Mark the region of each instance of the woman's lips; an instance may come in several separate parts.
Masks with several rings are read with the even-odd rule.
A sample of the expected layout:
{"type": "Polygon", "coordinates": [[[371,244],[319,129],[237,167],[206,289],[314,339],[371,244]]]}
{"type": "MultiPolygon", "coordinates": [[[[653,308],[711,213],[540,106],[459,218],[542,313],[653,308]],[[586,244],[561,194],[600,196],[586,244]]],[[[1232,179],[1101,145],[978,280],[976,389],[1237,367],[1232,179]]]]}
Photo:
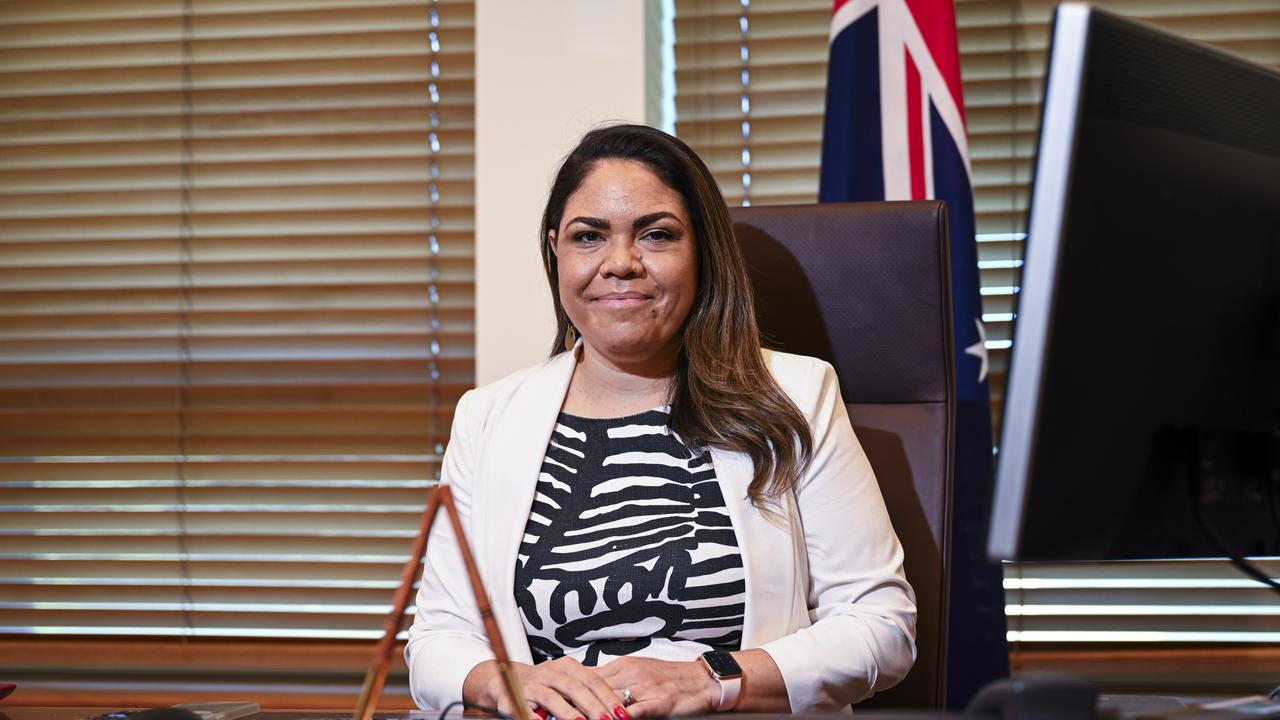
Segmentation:
{"type": "Polygon", "coordinates": [[[615,307],[626,307],[643,303],[651,299],[651,297],[645,294],[636,292],[623,292],[621,293],[611,293],[597,297],[596,302],[615,307]]]}

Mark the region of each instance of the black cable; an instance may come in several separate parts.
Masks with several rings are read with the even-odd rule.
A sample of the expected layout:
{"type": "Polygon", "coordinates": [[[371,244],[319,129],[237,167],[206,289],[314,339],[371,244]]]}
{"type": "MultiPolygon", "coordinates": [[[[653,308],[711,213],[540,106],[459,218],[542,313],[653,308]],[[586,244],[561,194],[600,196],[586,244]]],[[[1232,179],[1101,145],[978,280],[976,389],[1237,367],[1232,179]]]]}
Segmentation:
{"type": "Polygon", "coordinates": [[[1190,480],[1188,484],[1191,492],[1191,503],[1194,516],[1201,530],[1214,546],[1232,562],[1242,573],[1263,584],[1280,594],[1280,584],[1271,578],[1255,565],[1233,550],[1210,523],[1204,511],[1202,499],[1203,479],[1199,470],[1199,460],[1193,451],[1189,466],[1190,480]]]}
{"type": "Polygon", "coordinates": [[[1266,501],[1274,528],[1280,537],[1280,505],[1277,504],[1277,495],[1276,488],[1280,483],[1280,478],[1272,478],[1266,480],[1264,486],[1264,492],[1266,501]]]}
{"type": "Polygon", "coordinates": [[[501,720],[515,720],[509,715],[501,712],[495,708],[488,707],[469,703],[463,700],[456,700],[445,706],[441,711],[438,720],[445,720],[448,712],[458,706],[462,706],[464,711],[468,709],[484,712],[497,717],[501,720]]]}
{"type": "Polygon", "coordinates": [[[1278,494],[1277,489],[1280,485],[1280,432],[1275,432],[1272,436],[1271,458],[1268,467],[1273,468],[1264,481],[1264,492],[1266,501],[1277,536],[1280,539],[1280,505],[1277,501],[1278,494]]]}

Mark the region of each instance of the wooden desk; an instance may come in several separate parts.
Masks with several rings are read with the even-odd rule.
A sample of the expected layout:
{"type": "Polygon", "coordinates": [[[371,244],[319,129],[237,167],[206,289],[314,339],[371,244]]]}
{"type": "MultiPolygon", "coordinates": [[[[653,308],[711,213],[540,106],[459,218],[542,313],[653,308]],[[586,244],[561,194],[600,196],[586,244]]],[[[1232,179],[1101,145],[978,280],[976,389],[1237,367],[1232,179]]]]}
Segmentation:
{"type": "MultiPolygon", "coordinates": [[[[135,707],[8,707],[0,705],[0,720],[78,720],[120,710],[143,709],[135,707]]],[[[246,717],[241,720],[351,720],[352,710],[309,710],[267,710],[246,717]]],[[[376,712],[375,720],[389,720],[405,718],[416,720],[436,720],[439,716],[438,711],[409,711],[392,710],[376,712]]]]}
{"type": "MultiPolygon", "coordinates": [[[[130,708],[74,707],[5,707],[0,704],[0,720],[80,720],[107,712],[130,708]]],[[[351,720],[351,710],[319,711],[311,710],[267,710],[242,720],[351,720]]],[[[869,711],[856,713],[856,720],[933,720],[967,717],[960,713],[913,711],[869,711]]],[[[792,720],[849,718],[849,715],[819,716],[804,716],[734,713],[701,718],[691,717],[683,720],[737,720],[792,720]]],[[[436,720],[439,712],[393,711],[375,713],[375,720],[436,720]]],[[[483,715],[470,716],[479,719],[483,715]]]]}
{"type": "MultiPolygon", "coordinates": [[[[143,708],[127,706],[97,707],[6,707],[0,704],[0,720],[81,720],[110,712],[143,708]]],[[[253,715],[247,716],[240,720],[352,720],[352,709],[324,710],[305,709],[301,710],[265,710],[253,715]]],[[[439,711],[428,711],[380,710],[374,714],[375,720],[438,720],[439,711]]],[[[485,715],[468,713],[468,718],[483,719],[485,715]]],[[[461,718],[460,714],[451,711],[450,718],[461,718]]]]}

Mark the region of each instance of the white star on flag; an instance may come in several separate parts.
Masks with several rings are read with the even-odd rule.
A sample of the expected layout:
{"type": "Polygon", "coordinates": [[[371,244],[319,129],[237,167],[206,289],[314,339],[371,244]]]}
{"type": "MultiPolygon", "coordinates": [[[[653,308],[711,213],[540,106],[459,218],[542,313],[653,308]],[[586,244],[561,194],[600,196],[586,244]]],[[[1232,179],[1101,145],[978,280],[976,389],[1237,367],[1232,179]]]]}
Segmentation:
{"type": "Polygon", "coordinates": [[[980,368],[978,380],[979,383],[985,381],[988,373],[988,354],[986,346],[986,339],[985,328],[979,319],[975,318],[975,322],[979,338],[977,342],[969,346],[964,350],[965,354],[969,354],[977,357],[980,361],[980,368]]]}

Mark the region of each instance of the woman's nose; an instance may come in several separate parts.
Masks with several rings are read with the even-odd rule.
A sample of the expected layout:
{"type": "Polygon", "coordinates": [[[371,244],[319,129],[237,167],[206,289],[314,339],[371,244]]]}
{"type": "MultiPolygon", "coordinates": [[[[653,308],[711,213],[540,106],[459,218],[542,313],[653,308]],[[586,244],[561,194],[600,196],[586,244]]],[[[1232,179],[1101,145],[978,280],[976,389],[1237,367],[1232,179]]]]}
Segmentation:
{"type": "Polygon", "coordinates": [[[638,275],[643,272],[643,265],[639,255],[640,249],[638,244],[630,242],[610,242],[609,250],[601,269],[603,275],[626,277],[638,275]]]}

